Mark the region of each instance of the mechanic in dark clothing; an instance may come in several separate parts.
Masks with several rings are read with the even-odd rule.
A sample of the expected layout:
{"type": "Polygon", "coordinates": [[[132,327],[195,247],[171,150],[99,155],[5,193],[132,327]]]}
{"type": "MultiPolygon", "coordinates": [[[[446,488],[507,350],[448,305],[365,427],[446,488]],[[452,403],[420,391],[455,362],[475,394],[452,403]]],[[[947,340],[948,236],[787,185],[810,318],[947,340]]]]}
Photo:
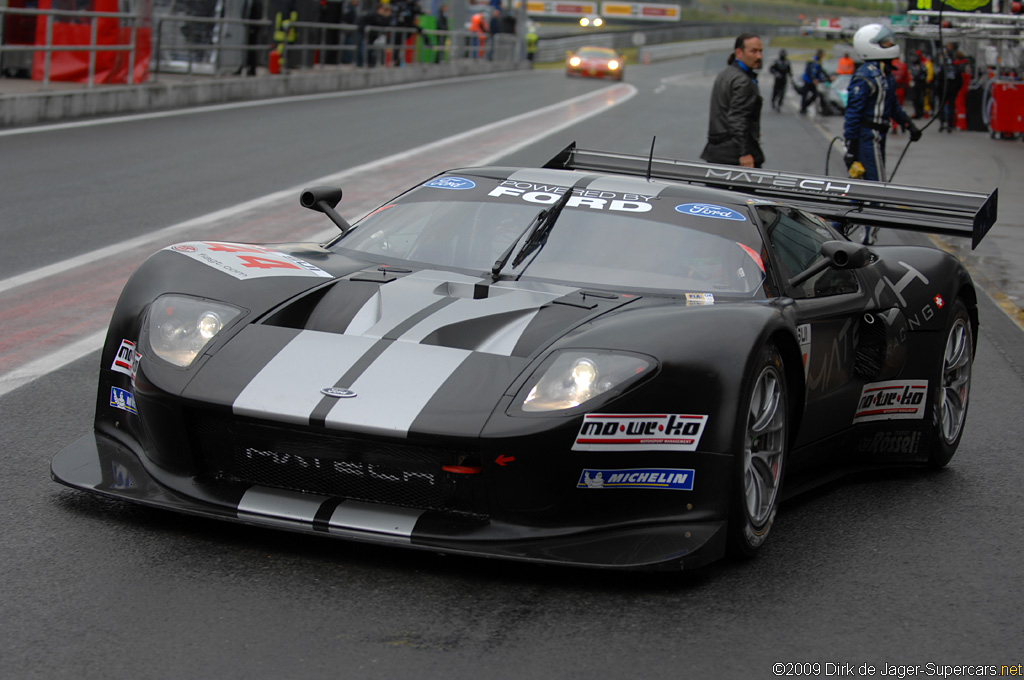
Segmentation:
{"type": "Polygon", "coordinates": [[[756,72],[762,65],[763,43],[756,34],[744,33],[737,37],[733,53],[729,58],[728,66],[716,77],[711,96],[709,118],[708,141],[700,157],[710,163],[737,165],[745,167],[761,167],[764,161],[764,155],[759,143],[760,133],[760,116],[763,101],[758,88],[756,72]]]}
{"type": "Polygon", "coordinates": [[[809,107],[819,95],[817,87],[820,82],[830,82],[831,79],[822,66],[822,62],[824,55],[823,50],[818,49],[813,60],[807,62],[803,76],[803,86],[801,92],[802,97],[800,111],[804,115],[809,107]]]}
{"type": "Polygon", "coordinates": [[[787,82],[792,78],[792,67],[788,60],[786,51],[781,49],[777,58],[770,68],[770,73],[774,76],[774,80],[771,104],[773,109],[780,112],[784,101],[787,82]]]}
{"type": "MultiPolygon", "coordinates": [[[[892,119],[909,131],[912,142],[919,140],[922,134],[901,107],[896,96],[896,84],[891,71],[891,60],[899,56],[900,48],[894,41],[894,34],[889,28],[880,24],[869,24],[856,31],[852,45],[862,63],[855,72],[848,87],[848,102],[844,122],[844,134],[846,145],[845,160],[852,176],[862,176],[854,164],[859,163],[863,168],[863,180],[887,181],[885,169],[885,143],[892,119]]],[[[873,236],[871,230],[866,230],[865,243],[872,243],[873,236]]]]}

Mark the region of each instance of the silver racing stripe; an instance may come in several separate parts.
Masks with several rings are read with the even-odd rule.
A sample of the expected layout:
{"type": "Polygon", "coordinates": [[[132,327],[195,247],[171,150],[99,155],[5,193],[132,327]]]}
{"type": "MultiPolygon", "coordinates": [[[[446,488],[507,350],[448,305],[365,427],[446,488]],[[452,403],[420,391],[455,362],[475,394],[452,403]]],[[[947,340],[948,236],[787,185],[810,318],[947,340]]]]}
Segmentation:
{"type": "Polygon", "coordinates": [[[417,509],[353,501],[340,501],[329,497],[271,488],[256,486],[247,490],[238,504],[236,515],[239,519],[285,528],[304,528],[312,530],[318,513],[327,503],[336,504],[327,522],[327,528],[330,533],[341,534],[352,532],[371,533],[407,541],[412,534],[417,521],[424,511],[417,509]]]}
{"type": "Polygon", "coordinates": [[[449,325],[504,315],[502,323],[494,327],[474,350],[505,355],[511,354],[521,335],[538,309],[554,300],[576,292],[577,288],[562,286],[528,287],[508,284],[488,286],[489,294],[483,298],[474,298],[474,290],[482,279],[453,273],[425,270],[382,286],[380,292],[363,306],[346,329],[346,334],[376,338],[387,337],[408,322],[414,325],[402,330],[398,340],[420,342],[435,332],[449,325]],[[440,308],[417,322],[412,318],[440,300],[447,300],[452,303],[440,308]]]}
{"type": "Polygon", "coordinates": [[[534,183],[540,185],[547,185],[553,187],[559,187],[572,186],[565,183],[577,180],[577,178],[570,174],[568,176],[564,170],[537,168],[523,168],[509,175],[508,180],[534,183]]]}
{"type": "Polygon", "coordinates": [[[412,316],[438,301],[441,297],[434,291],[442,281],[453,281],[469,284],[480,282],[479,277],[473,277],[446,272],[444,273],[425,270],[407,276],[382,286],[377,294],[365,303],[350,323],[345,333],[349,335],[358,335],[374,338],[381,338],[412,316]]]}
{"type": "Polygon", "coordinates": [[[640,196],[657,196],[666,186],[653,186],[641,178],[603,177],[597,179],[586,187],[586,191],[607,192],[614,192],[620,194],[632,194],[640,196]]]}
{"type": "MultiPolygon", "coordinates": [[[[655,188],[647,181],[640,178],[616,177],[597,177],[584,187],[576,188],[577,192],[596,191],[614,192],[620,194],[631,194],[647,196],[655,196],[666,187],[655,188]]],[[[522,169],[509,176],[508,180],[520,182],[527,182],[541,186],[554,187],[566,187],[566,182],[575,179],[571,176],[564,175],[564,171],[551,169],[522,169]]]]}
{"type": "MultiPolygon", "coordinates": [[[[449,325],[512,312],[524,312],[523,316],[535,314],[541,306],[578,290],[567,287],[557,293],[552,294],[496,288],[490,297],[482,299],[461,299],[429,316],[403,334],[400,339],[418,342],[437,330],[449,325]]],[[[494,335],[502,334],[503,327],[499,326],[494,329],[494,335]]],[[[517,316],[512,323],[518,323],[523,317],[517,316]]],[[[518,338],[513,339],[512,347],[518,338]]]]}
{"type": "Polygon", "coordinates": [[[411,425],[431,398],[472,352],[466,350],[398,341],[390,345],[348,388],[357,394],[357,398],[341,400],[331,409],[325,420],[325,427],[401,437],[407,436],[411,425]]]}
{"type": "Polygon", "coordinates": [[[311,413],[323,397],[320,390],[334,385],[375,343],[375,339],[356,336],[347,336],[315,331],[302,331],[274,356],[242,391],[233,403],[233,413],[237,415],[264,418],[299,424],[308,424],[311,413]]]}
{"type": "Polygon", "coordinates": [[[418,519],[423,514],[422,510],[351,501],[340,503],[329,519],[329,533],[339,533],[345,530],[370,532],[395,536],[410,537],[418,519]]]}
{"type": "Polygon", "coordinates": [[[286,526],[292,526],[297,523],[311,525],[321,505],[330,498],[328,497],[256,486],[247,490],[238,504],[237,515],[240,519],[258,519],[264,523],[286,526]]]}

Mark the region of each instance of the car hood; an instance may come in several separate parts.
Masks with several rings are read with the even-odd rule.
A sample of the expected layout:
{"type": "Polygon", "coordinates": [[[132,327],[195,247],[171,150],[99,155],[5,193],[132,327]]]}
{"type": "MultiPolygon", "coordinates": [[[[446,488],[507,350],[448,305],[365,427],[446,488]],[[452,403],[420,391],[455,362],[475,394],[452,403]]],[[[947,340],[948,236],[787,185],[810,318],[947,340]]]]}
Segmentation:
{"type": "Polygon", "coordinates": [[[332,429],[400,437],[435,434],[477,436],[495,407],[517,389],[517,380],[533,360],[567,332],[640,298],[549,284],[505,281],[493,284],[488,280],[446,271],[425,270],[414,272],[371,269],[348,274],[314,295],[303,296],[259,322],[246,326],[206,358],[182,395],[188,399],[230,407],[235,415],[298,425],[317,425],[332,429]]]}

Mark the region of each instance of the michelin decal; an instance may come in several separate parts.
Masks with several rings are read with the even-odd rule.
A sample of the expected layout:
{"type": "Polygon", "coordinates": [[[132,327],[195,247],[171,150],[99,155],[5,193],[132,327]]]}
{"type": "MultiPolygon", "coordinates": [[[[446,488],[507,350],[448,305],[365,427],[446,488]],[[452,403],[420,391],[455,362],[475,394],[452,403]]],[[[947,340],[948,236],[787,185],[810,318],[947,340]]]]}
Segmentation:
{"type": "Polygon", "coordinates": [[[637,469],[583,469],[576,488],[586,489],[605,488],[659,489],[693,491],[694,469],[639,468],[637,469]]]}

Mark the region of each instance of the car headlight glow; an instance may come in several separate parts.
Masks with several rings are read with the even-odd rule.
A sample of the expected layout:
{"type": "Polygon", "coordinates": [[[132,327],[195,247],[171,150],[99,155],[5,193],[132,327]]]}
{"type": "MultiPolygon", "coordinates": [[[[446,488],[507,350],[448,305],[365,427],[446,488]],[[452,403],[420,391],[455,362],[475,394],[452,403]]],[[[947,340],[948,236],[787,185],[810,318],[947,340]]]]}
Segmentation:
{"type": "Polygon", "coordinates": [[[528,413],[550,412],[575,408],[599,396],[616,394],[640,377],[654,368],[655,362],[649,357],[605,350],[566,350],[557,353],[547,360],[534,375],[525,396],[517,404],[522,411],[528,413]]]}
{"type": "Polygon", "coordinates": [[[603,21],[604,20],[599,17],[595,18],[594,18],[592,22],[594,27],[599,27],[603,25],[603,21]]]}
{"type": "Polygon", "coordinates": [[[584,27],[586,27],[590,24],[590,20],[588,17],[584,17],[579,20],[580,25],[584,27]]]}
{"type": "Polygon", "coordinates": [[[619,62],[616,60],[610,60],[608,63],[608,68],[611,70],[617,70],[619,67],[619,62]]]}
{"type": "Polygon", "coordinates": [[[581,63],[581,58],[577,56],[574,56],[570,58],[569,63],[574,67],[578,67],[581,63]]]}
{"type": "Polygon", "coordinates": [[[216,334],[242,313],[241,309],[222,303],[180,295],[163,295],[151,304],[148,322],[149,345],[156,356],[174,365],[181,367],[188,367],[216,334]]]}

